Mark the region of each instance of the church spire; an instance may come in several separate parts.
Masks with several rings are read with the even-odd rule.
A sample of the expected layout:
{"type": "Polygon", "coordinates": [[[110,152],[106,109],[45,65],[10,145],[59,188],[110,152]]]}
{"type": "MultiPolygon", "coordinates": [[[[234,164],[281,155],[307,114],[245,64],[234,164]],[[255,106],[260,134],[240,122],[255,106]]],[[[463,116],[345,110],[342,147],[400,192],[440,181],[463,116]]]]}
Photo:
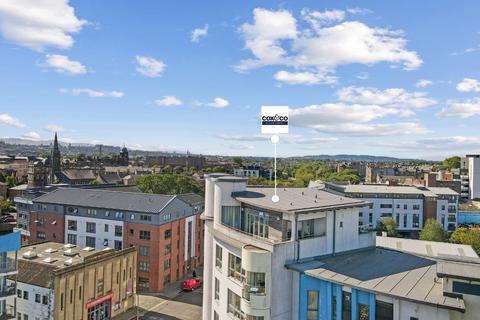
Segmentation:
{"type": "Polygon", "coordinates": [[[55,134],[53,146],[51,153],[50,166],[50,183],[54,183],[55,179],[55,177],[61,170],[61,156],[58,143],[57,132],[55,132],[55,134]]]}

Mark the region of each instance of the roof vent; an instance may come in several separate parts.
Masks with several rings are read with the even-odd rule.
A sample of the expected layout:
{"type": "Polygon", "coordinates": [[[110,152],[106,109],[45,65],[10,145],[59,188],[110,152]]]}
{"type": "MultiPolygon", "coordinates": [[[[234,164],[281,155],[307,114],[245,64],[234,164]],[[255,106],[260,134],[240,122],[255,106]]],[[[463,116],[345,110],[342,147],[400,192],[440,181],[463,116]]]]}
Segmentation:
{"type": "Polygon", "coordinates": [[[46,248],[48,249],[44,250],[45,253],[49,253],[50,254],[58,251],[57,249],[51,248],[46,248]]]}
{"type": "Polygon", "coordinates": [[[71,258],[69,259],[68,259],[64,261],[64,265],[69,266],[71,266],[73,263],[73,259],[71,258]]]}
{"type": "Polygon", "coordinates": [[[85,251],[90,252],[95,250],[95,248],[87,246],[88,247],[86,247],[81,250],[85,251]]]}
{"type": "Polygon", "coordinates": [[[52,263],[58,260],[56,258],[48,257],[42,260],[42,261],[46,263],[52,263]]]}
{"type": "Polygon", "coordinates": [[[33,251],[29,250],[31,251],[27,251],[23,253],[22,257],[26,259],[32,259],[37,257],[37,253],[33,251]]]}
{"type": "Polygon", "coordinates": [[[74,256],[78,253],[74,252],[72,249],[68,249],[64,251],[64,255],[67,256],[74,256]]]}
{"type": "Polygon", "coordinates": [[[72,244],[65,244],[64,247],[66,249],[68,249],[76,247],[76,245],[72,244]]]}

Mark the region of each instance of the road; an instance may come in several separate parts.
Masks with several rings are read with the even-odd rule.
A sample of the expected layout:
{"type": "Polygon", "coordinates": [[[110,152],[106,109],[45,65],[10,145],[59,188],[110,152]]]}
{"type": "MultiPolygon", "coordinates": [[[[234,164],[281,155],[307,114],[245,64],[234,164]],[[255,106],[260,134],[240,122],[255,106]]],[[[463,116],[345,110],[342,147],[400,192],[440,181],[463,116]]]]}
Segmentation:
{"type": "Polygon", "coordinates": [[[192,292],[181,292],[172,299],[167,299],[162,297],[149,295],[144,295],[140,294],[139,297],[140,306],[144,311],[140,313],[141,315],[140,319],[145,320],[201,320],[202,314],[202,287],[192,292]]]}

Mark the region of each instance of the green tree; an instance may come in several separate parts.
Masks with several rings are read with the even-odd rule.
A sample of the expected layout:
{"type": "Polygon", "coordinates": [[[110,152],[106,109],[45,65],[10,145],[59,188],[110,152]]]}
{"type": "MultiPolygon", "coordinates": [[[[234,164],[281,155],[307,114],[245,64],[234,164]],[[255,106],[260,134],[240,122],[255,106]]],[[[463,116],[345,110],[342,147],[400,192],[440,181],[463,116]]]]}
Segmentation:
{"type": "Polygon", "coordinates": [[[224,167],[216,166],[212,168],[212,172],[217,173],[221,173],[225,172],[225,168],[224,167]]]}
{"type": "Polygon", "coordinates": [[[165,165],[164,167],[163,165],[162,172],[167,173],[171,173],[172,169],[170,165],[165,165]]]}
{"type": "Polygon", "coordinates": [[[4,200],[0,201],[0,211],[1,213],[5,212],[9,212],[11,207],[13,205],[11,201],[7,200],[4,200]]]}
{"type": "Polygon", "coordinates": [[[90,181],[89,184],[92,185],[97,185],[101,183],[97,180],[95,179],[94,179],[90,181]]]}
{"type": "Polygon", "coordinates": [[[15,182],[13,176],[7,176],[5,179],[5,181],[7,189],[10,188],[14,187],[15,186],[15,182]]]}
{"type": "Polygon", "coordinates": [[[455,230],[452,234],[450,240],[454,243],[462,244],[471,245],[474,250],[475,250],[477,254],[480,254],[480,228],[476,227],[476,228],[467,229],[469,228],[460,227],[455,230]]]}
{"type": "Polygon", "coordinates": [[[232,161],[237,164],[237,165],[242,166],[242,164],[243,162],[241,157],[239,156],[234,156],[233,158],[232,156],[232,161]]]}
{"type": "Polygon", "coordinates": [[[177,194],[188,193],[195,192],[193,193],[203,194],[204,190],[192,177],[178,174],[151,174],[140,177],[137,182],[137,186],[142,192],[158,194],[177,194]]]}
{"type": "Polygon", "coordinates": [[[388,237],[393,237],[397,236],[397,226],[395,220],[392,218],[382,218],[379,222],[378,226],[378,230],[381,232],[386,232],[388,237]]]}
{"type": "Polygon", "coordinates": [[[422,231],[420,232],[419,239],[422,240],[441,242],[445,242],[448,238],[448,234],[446,232],[438,222],[434,219],[428,219],[426,222],[424,227],[422,231]]]}
{"type": "Polygon", "coordinates": [[[443,166],[447,167],[448,169],[459,168],[460,168],[461,162],[461,158],[458,156],[453,156],[448,158],[447,158],[442,162],[443,166]]]}

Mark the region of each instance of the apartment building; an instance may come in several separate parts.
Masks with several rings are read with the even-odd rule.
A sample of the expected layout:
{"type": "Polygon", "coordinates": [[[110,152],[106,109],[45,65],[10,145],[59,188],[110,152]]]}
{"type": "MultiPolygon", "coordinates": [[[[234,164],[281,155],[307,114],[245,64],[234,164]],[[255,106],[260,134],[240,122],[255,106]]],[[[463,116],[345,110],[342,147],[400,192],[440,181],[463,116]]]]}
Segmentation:
{"type": "Polygon", "coordinates": [[[468,159],[468,166],[469,198],[470,200],[480,199],[480,155],[476,154],[465,155],[468,159]]]}
{"type": "Polygon", "coordinates": [[[273,175],[272,174],[272,170],[263,168],[261,166],[255,165],[251,165],[253,166],[247,166],[239,168],[235,168],[234,167],[233,172],[235,176],[244,177],[248,177],[246,178],[252,177],[256,178],[261,177],[266,178],[264,179],[272,180],[273,175]]]}
{"type": "Polygon", "coordinates": [[[368,205],[361,209],[359,213],[359,228],[364,229],[375,228],[382,218],[393,218],[396,222],[398,231],[413,236],[419,232],[423,227],[426,220],[431,218],[437,220],[443,227],[446,231],[453,231],[457,226],[457,218],[459,194],[451,189],[442,187],[391,186],[385,185],[348,185],[342,186],[329,183],[325,183],[322,187],[332,192],[350,197],[367,201],[368,205]]]}
{"type": "Polygon", "coordinates": [[[173,195],[160,195],[141,193],[71,188],[60,188],[32,199],[29,228],[29,244],[50,241],[98,249],[111,248],[119,250],[133,246],[138,248],[138,290],[158,292],[171,283],[183,277],[194,268],[202,264],[203,256],[203,223],[200,219],[200,214],[203,210],[203,198],[195,194],[173,195]]]}
{"type": "Polygon", "coordinates": [[[130,310],[136,305],[136,279],[137,253],[133,247],[116,251],[110,248],[99,250],[89,247],[84,248],[69,244],[63,244],[52,242],[46,242],[39,244],[23,247],[19,253],[17,283],[17,319],[26,320],[32,319],[53,320],[91,320],[109,320],[130,310]]]}
{"type": "Polygon", "coordinates": [[[17,251],[20,250],[21,242],[20,232],[16,231],[13,224],[5,223],[0,223],[0,319],[14,319],[16,316],[16,300],[15,296],[16,292],[16,280],[8,281],[7,277],[13,276],[15,278],[18,272],[17,267],[17,251]]]}
{"type": "Polygon", "coordinates": [[[298,311],[298,274],[284,267],[287,262],[300,260],[322,255],[342,252],[375,245],[374,234],[370,232],[360,233],[358,229],[358,210],[365,205],[364,201],[335,195],[324,191],[306,188],[277,188],[280,201],[275,203],[270,200],[275,193],[274,188],[247,187],[247,179],[228,175],[213,174],[206,176],[206,192],[205,213],[201,216],[205,221],[205,245],[203,307],[203,320],[211,319],[286,320],[297,319],[298,311]]]}

